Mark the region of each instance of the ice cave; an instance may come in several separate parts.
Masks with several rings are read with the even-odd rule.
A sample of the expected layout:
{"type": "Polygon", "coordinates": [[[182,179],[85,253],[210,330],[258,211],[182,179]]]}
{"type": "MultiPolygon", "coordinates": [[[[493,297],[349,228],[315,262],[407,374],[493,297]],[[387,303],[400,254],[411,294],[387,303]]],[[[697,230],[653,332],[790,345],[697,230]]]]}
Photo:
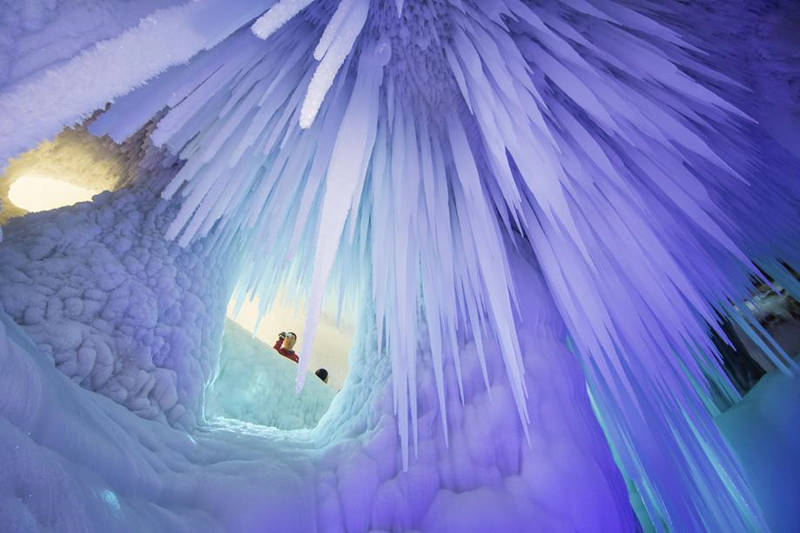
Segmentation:
{"type": "Polygon", "coordinates": [[[800,2],[781,0],[0,0],[0,531],[7,532],[774,532],[800,531],[800,2]]]}

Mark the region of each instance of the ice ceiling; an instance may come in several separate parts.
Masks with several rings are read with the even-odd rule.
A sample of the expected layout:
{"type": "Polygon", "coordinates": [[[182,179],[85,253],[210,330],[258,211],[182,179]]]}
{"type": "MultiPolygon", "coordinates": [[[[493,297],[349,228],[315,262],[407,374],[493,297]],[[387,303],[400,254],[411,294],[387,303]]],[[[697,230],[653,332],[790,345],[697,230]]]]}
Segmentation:
{"type": "MultiPolygon", "coordinates": [[[[222,530],[269,525],[275,530],[466,529],[627,530],[635,527],[621,473],[637,489],[647,521],[657,530],[759,530],[765,527],[759,504],[713,419],[713,390],[738,401],[708,329],[724,337],[718,318],[734,321],[786,376],[797,373],[797,366],[744,306],[754,279],[773,279],[797,297],[800,287],[787,266],[798,268],[798,161],[786,148],[786,129],[765,128],[770,107],[758,102],[777,99],[797,110],[780,78],[741,49],[745,36],[763,47],[770,37],[747,35],[747,16],[768,26],[795,17],[731,4],[595,0],[526,1],[202,0],[155,10],[142,21],[106,0],[101,10],[119,29],[43,61],[29,52],[87,14],[80,5],[9,11],[8,19],[26,46],[7,47],[0,105],[0,159],[5,160],[111,103],[88,127],[91,134],[111,137],[139,170],[133,184],[78,207],[17,219],[8,225],[0,257],[0,297],[7,312],[37,344],[34,349],[10,322],[3,327],[12,376],[43,388],[57,377],[19,358],[37,350],[74,381],[158,425],[154,430],[84,392],[52,385],[93,414],[87,425],[113,411],[114,426],[144,435],[181,429],[201,440],[196,451],[177,436],[164,437],[174,462],[154,476],[169,489],[157,494],[104,464],[89,467],[122,487],[129,524],[143,517],[140,501],[155,502],[173,524],[193,525],[190,508],[214,516],[222,530]],[[308,304],[296,387],[314,364],[316,331],[325,302],[361,310],[361,319],[346,384],[315,431],[285,435],[242,427],[243,442],[203,420],[204,388],[215,374],[225,306],[253,295],[267,306],[283,286],[308,304]],[[240,496],[315,493],[313,520],[295,516],[272,503],[237,514],[248,502],[209,503],[208,484],[187,491],[182,474],[200,471],[211,481],[228,470],[240,496]]],[[[130,461],[150,465],[164,457],[149,446],[130,461]]],[[[31,400],[41,420],[52,420],[46,395],[31,400]]],[[[90,461],[58,447],[69,462],[90,461]]],[[[8,417],[24,426],[21,408],[8,417]]],[[[783,65],[778,46],[768,60],[783,65]]]]}

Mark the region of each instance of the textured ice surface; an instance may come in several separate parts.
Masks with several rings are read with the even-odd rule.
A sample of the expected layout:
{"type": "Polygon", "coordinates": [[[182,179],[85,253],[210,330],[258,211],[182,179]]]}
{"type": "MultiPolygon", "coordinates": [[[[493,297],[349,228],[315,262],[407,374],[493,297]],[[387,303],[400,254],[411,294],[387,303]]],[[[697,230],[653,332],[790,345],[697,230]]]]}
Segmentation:
{"type": "Polygon", "coordinates": [[[157,2],[150,0],[141,3],[107,0],[100,3],[70,1],[57,10],[53,1],[34,0],[22,3],[24,7],[3,10],[4,31],[11,26],[9,33],[2,33],[4,43],[11,43],[7,61],[19,59],[25,65],[33,60],[16,47],[26,40],[14,41],[12,36],[21,32],[15,25],[15,15],[22,14],[22,34],[26,34],[25,21],[32,20],[31,24],[44,26],[44,35],[34,37],[34,46],[52,37],[59,44],[45,52],[41,67],[30,75],[11,78],[0,94],[0,168],[4,167],[9,158],[32,147],[44,138],[54,136],[62,127],[72,125],[171,66],[186,61],[198,52],[217,43],[261,11],[260,3],[247,0],[198,0],[175,6],[173,1],[157,2]],[[98,23],[98,29],[81,36],[81,26],[87,23],[98,23]],[[80,36],[71,43],[71,32],[80,36]]]}
{"type": "Polygon", "coordinates": [[[0,86],[15,82],[39,70],[68,59],[101,40],[110,38],[139,23],[139,20],[158,8],[178,4],[181,0],[61,0],[57,1],[41,0],[30,0],[23,2],[12,0],[3,0],[0,4],[0,35],[4,36],[0,43],[0,86]]]}
{"type": "Polygon", "coordinates": [[[166,420],[175,425],[192,426],[200,416],[204,387],[215,371],[225,308],[232,287],[231,270],[209,259],[213,254],[199,242],[186,251],[162,236],[167,224],[174,217],[177,207],[157,197],[159,172],[169,175],[174,172],[168,168],[154,172],[151,183],[97,195],[93,202],[17,218],[4,227],[4,240],[0,245],[0,301],[6,311],[18,322],[62,372],[85,388],[96,391],[124,405],[141,416],[166,420]]]}
{"type": "Polygon", "coordinates": [[[444,443],[429,352],[420,349],[419,396],[419,439],[407,472],[403,471],[392,401],[389,358],[377,351],[377,331],[370,321],[373,311],[366,308],[349,378],[316,429],[285,432],[233,421],[205,424],[189,434],[139,417],[109,399],[81,388],[61,374],[5,313],[0,312],[0,421],[4,468],[0,488],[0,520],[13,528],[108,531],[366,531],[370,530],[481,531],[496,529],[525,531],[534,523],[538,531],[633,531],[636,522],[628,506],[625,488],[589,405],[579,365],[563,344],[564,327],[535,268],[518,257],[513,268],[531,298],[522,304],[519,326],[530,393],[526,402],[537,423],[527,445],[495,346],[486,349],[490,388],[485,390],[473,342],[461,339],[464,404],[460,403],[453,364],[445,364],[450,445],[444,443]]]}
{"type": "Polygon", "coordinates": [[[295,390],[296,364],[277,353],[273,348],[253,336],[245,329],[227,319],[222,338],[222,346],[219,357],[219,372],[207,391],[205,409],[206,418],[225,417],[288,430],[314,427],[328,408],[336,391],[313,375],[308,376],[308,381],[300,395],[295,390]]]}

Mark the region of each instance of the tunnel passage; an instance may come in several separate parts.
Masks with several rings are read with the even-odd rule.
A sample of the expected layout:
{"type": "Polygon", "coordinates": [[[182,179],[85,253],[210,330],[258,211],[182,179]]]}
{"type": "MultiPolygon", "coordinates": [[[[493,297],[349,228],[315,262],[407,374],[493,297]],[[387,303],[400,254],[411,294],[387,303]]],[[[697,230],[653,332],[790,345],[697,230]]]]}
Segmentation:
{"type": "MultiPolygon", "coordinates": [[[[247,300],[236,313],[234,300],[227,305],[228,320],[219,327],[219,310],[212,311],[214,298],[224,298],[230,289],[211,298],[214,284],[223,278],[194,257],[209,257],[195,247],[187,252],[162,238],[165,225],[174,215],[175,208],[154,207],[165,177],[173,174],[179,166],[146,143],[152,124],[121,144],[89,134],[86,128],[92,119],[11,160],[3,178],[4,207],[1,222],[33,212],[37,214],[6,226],[0,300],[62,372],[86,388],[100,392],[145,417],[191,426],[204,409],[207,417],[221,416],[286,429],[314,427],[344,383],[348,371],[347,358],[355,326],[352,311],[344,317],[331,308],[323,321],[317,367],[329,371],[327,386],[316,378],[300,396],[294,390],[296,365],[277,356],[267,335],[276,335],[280,327],[302,330],[301,316],[295,307],[284,305],[259,318],[258,301],[247,300]],[[191,324],[196,316],[202,317],[200,332],[222,330],[220,345],[215,347],[214,335],[200,337],[209,346],[201,347],[191,324]],[[22,295],[30,283],[40,286],[37,295],[22,295]],[[257,339],[241,328],[251,332],[259,324],[257,339]],[[142,175],[148,176],[135,186],[131,184],[142,175]],[[79,206],[51,211],[80,202],[79,206]]],[[[235,272],[235,264],[218,264],[220,270],[235,272]]]]}

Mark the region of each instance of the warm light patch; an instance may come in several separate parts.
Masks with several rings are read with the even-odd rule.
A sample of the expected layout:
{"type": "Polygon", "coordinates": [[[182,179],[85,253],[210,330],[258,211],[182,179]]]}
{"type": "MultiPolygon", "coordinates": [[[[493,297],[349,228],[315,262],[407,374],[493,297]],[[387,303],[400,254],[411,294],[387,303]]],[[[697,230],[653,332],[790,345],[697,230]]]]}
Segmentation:
{"type": "Polygon", "coordinates": [[[98,138],[88,133],[83,125],[65,129],[52,140],[45,140],[34,148],[10,159],[4,173],[0,174],[0,200],[2,204],[0,211],[0,224],[5,224],[9,219],[24,215],[29,212],[48,210],[90,200],[95,195],[103,191],[114,191],[129,180],[135,167],[135,159],[130,155],[139,153],[135,150],[127,152],[108,138],[98,138]]]}
{"type": "Polygon", "coordinates": [[[83,187],[43,175],[29,174],[20,177],[10,185],[8,196],[10,201],[18,207],[30,212],[44,211],[70,205],[89,200],[100,191],[83,187]]]}

